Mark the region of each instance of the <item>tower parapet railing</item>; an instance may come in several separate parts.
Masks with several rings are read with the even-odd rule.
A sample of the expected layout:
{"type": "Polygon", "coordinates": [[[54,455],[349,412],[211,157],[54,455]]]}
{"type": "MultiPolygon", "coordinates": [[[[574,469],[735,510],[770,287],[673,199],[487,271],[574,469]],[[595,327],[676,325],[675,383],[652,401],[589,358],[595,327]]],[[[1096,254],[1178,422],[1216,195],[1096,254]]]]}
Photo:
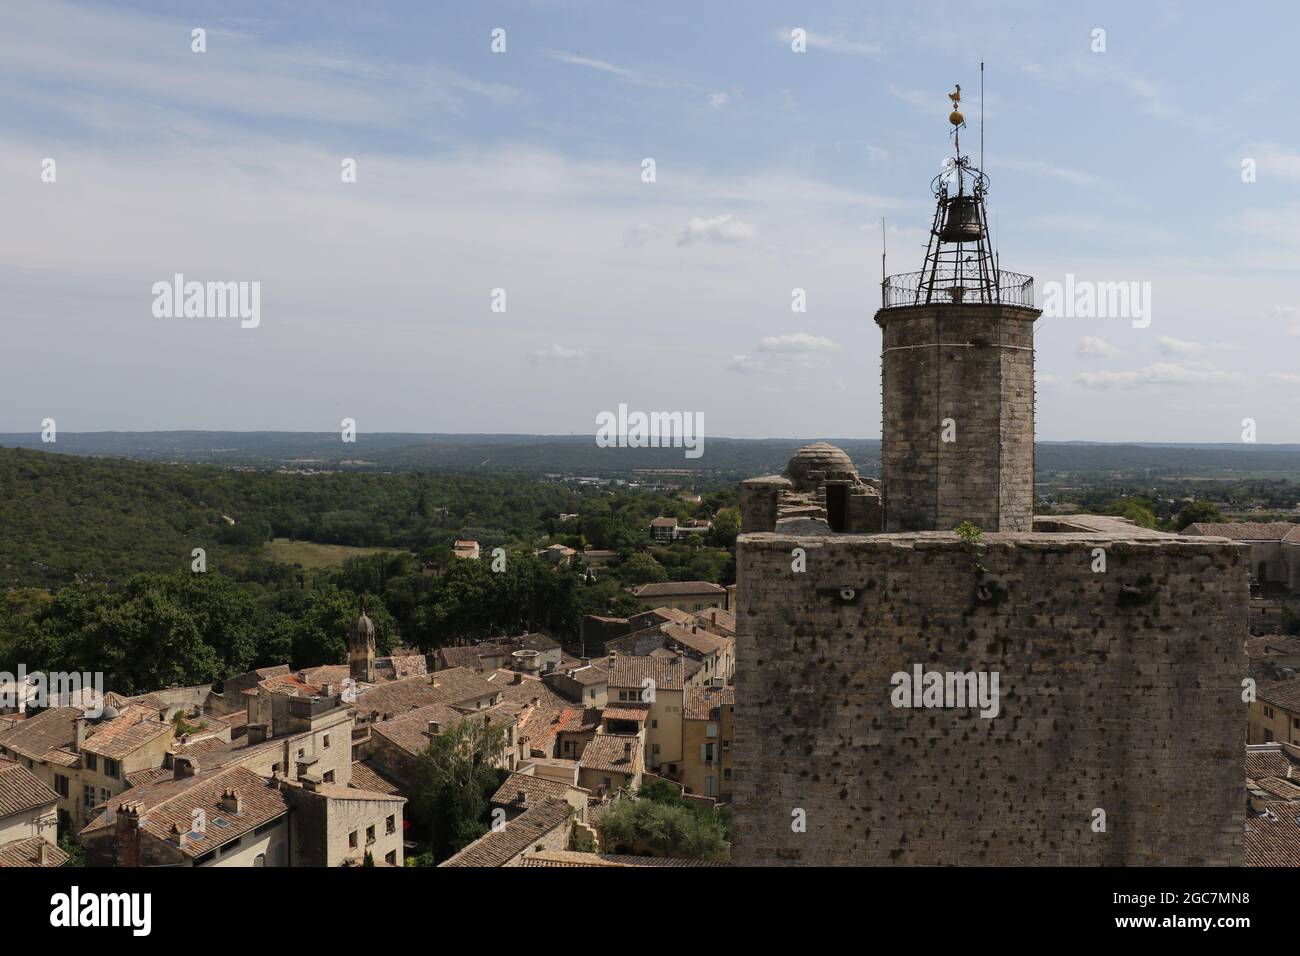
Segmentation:
{"type": "Polygon", "coordinates": [[[921,271],[892,275],[882,280],[882,309],[931,304],[996,304],[1034,308],[1034,286],[1032,277],[1007,271],[995,272],[996,283],[986,284],[969,271],[941,268],[935,272],[921,271]]]}

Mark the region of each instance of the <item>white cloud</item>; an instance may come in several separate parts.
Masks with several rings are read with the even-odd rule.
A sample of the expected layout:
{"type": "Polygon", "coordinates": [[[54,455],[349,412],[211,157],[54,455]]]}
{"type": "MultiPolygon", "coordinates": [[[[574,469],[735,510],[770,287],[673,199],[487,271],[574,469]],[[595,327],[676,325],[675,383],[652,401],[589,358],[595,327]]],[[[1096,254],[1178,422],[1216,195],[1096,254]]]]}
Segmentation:
{"type": "Polygon", "coordinates": [[[554,50],[545,50],[544,54],[553,59],[572,65],[581,66],[627,78],[636,78],[636,74],[632,71],[618,66],[607,61],[554,50]]]}
{"type": "Polygon", "coordinates": [[[709,105],[715,109],[721,109],[727,105],[729,98],[728,92],[716,92],[709,95],[709,105]]]}
{"type": "Polygon", "coordinates": [[[1211,385],[1233,385],[1245,383],[1246,377],[1240,373],[1222,371],[1200,363],[1156,363],[1136,370],[1112,372],[1083,372],[1076,374],[1075,381],[1085,387],[1103,389],[1113,387],[1211,385]]]}
{"type": "Polygon", "coordinates": [[[1239,156],[1230,157],[1228,163],[1236,170],[1241,170],[1241,161],[1248,158],[1255,160],[1257,177],[1266,181],[1273,178],[1300,182],[1300,153],[1273,143],[1251,143],[1244,148],[1239,156]]]}
{"type": "MultiPolygon", "coordinates": [[[[834,54],[863,57],[874,57],[879,55],[884,48],[878,43],[855,39],[842,34],[821,32],[804,28],[808,50],[820,50],[834,54]]],[[[792,41],[792,27],[781,27],[772,32],[772,39],[789,47],[792,41]]]]}
{"type": "Polygon", "coordinates": [[[1111,358],[1121,356],[1125,352],[1099,337],[1085,336],[1076,347],[1075,354],[1080,356],[1101,357],[1111,358]]]}
{"type": "Polygon", "coordinates": [[[762,338],[755,351],[760,354],[734,354],[729,369],[740,372],[758,372],[780,375],[795,372],[826,368],[829,364],[828,358],[831,353],[839,351],[840,346],[829,338],[801,332],[775,335],[762,338]]]}
{"type": "Polygon", "coordinates": [[[1167,355],[1190,356],[1200,355],[1212,351],[1229,351],[1233,349],[1231,345],[1219,342],[1207,344],[1184,340],[1166,336],[1159,336],[1157,342],[1161,351],[1167,355]]]}
{"type": "Polygon", "coordinates": [[[767,352],[800,353],[816,352],[837,351],[840,347],[829,339],[805,333],[795,333],[765,337],[760,341],[759,350],[767,352]]]}
{"type": "Polygon", "coordinates": [[[1264,376],[1265,380],[1272,383],[1285,384],[1300,384],[1300,374],[1296,373],[1268,373],[1264,376]]]}
{"type": "Polygon", "coordinates": [[[729,213],[710,218],[692,217],[677,242],[683,245],[699,241],[705,241],[719,243],[743,243],[755,238],[756,230],[750,224],[735,219],[729,213]]]}

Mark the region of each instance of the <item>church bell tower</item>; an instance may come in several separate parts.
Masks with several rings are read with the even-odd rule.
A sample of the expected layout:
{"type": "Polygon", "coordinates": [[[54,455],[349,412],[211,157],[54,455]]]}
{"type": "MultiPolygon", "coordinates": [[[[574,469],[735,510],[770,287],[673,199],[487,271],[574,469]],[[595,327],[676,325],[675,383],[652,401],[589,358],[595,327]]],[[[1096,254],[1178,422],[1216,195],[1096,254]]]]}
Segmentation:
{"type": "Polygon", "coordinates": [[[348,653],[350,677],[358,682],[373,683],[375,679],[375,626],[365,612],[365,604],[363,600],[361,612],[353,624],[350,635],[348,653]]]}

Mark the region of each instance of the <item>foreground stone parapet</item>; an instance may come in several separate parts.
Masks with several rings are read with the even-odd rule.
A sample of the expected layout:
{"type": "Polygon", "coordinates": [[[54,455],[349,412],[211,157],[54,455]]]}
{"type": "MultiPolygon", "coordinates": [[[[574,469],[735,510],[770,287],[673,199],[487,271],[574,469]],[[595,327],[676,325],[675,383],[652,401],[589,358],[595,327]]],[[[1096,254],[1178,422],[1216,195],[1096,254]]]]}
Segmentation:
{"type": "Polygon", "coordinates": [[[733,860],[741,865],[1238,865],[1242,863],[1244,679],[1248,589],[1246,548],[1230,543],[1136,529],[1116,519],[1071,516],[1039,521],[1061,532],[986,533],[978,545],[950,533],[797,536],[774,533],[743,534],[738,541],[737,692],[733,860]],[[982,718],[976,708],[894,706],[893,676],[919,665],[929,671],[998,674],[998,715],[982,718]],[[806,554],[806,572],[793,572],[791,554],[798,547],[806,554]]]}

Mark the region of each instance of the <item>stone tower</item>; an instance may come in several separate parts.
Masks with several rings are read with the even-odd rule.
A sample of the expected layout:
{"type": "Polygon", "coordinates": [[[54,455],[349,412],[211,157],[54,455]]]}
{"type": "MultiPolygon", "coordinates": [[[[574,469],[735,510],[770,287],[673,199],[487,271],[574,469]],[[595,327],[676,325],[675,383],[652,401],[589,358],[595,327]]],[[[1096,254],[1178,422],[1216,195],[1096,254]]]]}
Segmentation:
{"type": "Polygon", "coordinates": [[[1033,307],[1032,278],[1001,270],[989,239],[985,201],[989,178],[960,152],[960,87],[951,95],[954,154],[931,184],[936,204],[923,271],[882,279],[882,307],[874,317],[882,332],[882,481],[883,531],[949,531],[965,520],[987,531],[1023,532],[1032,530],[1034,454],[1034,322],[1041,313],[1033,307]]]}
{"type": "MultiPolygon", "coordinates": [[[[1001,271],[988,243],[984,206],[987,179],[958,152],[935,184],[936,210],[924,270],[882,281],[882,484],[859,476],[847,454],[821,443],[798,450],[784,474],[747,480],[741,487],[742,532],[737,540],[732,862],[741,865],[1001,865],[1005,866],[1242,865],[1246,710],[1241,699],[1249,609],[1248,550],[1226,538],[1185,537],[1142,528],[1122,518],[1086,515],[1033,516],[1033,280],[1001,271]],[[979,525],[981,536],[954,533],[962,520],[979,525]]],[[[954,143],[963,117],[953,108],[954,143]]]]}
{"type": "Polygon", "coordinates": [[[351,678],[358,682],[373,683],[375,679],[375,626],[365,612],[364,602],[362,611],[352,626],[349,641],[348,655],[351,678]]]}

